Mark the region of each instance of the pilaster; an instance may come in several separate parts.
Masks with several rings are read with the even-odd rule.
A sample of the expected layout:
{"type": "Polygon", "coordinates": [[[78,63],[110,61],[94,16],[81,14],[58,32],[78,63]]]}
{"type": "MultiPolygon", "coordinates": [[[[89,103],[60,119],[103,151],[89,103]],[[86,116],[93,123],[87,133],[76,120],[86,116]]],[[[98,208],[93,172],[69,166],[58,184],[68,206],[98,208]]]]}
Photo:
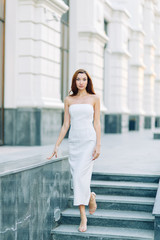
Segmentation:
{"type": "Polygon", "coordinates": [[[97,1],[85,0],[79,1],[71,0],[70,3],[71,4],[70,11],[70,22],[73,22],[73,26],[70,30],[70,46],[73,46],[70,50],[70,83],[72,78],[73,73],[79,68],[83,68],[87,70],[91,76],[93,83],[95,91],[101,98],[101,111],[103,112],[108,111],[104,105],[103,100],[104,71],[103,73],[104,65],[104,46],[108,39],[104,31],[104,18],[103,1],[97,1]]]}
{"type": "Polygon", "coordinates": [[[155,71],[156,75],[155,80],[155,84],[154,101],[154,106],[156,115],[155,122],[155,127],[160,127],[160,66],[160,38],[158,37],[157,37],[160,33],[160,8],[157,8],[155,11],[155,31],[154,40],[156,45],[155,58],[155,71]]]}
{"type": "Polygon", "coordinates": [[[143,106],[147,119],[150,115],[150,118],[155,115],[154,106],[154,98],[155,78],[155,52],[154,33],[154,4],[152,0],[145,0],[144,3],[144,26],[143,24],[145,34],[144,43],[144,63],[146,67],[144,73],[144,84],[143,93],[144,91],[143,100],[143,106]]]}
{"type": "Polygon", "coordinates": [[[128,131],[128,116],[129,112],[128,105],[128,62],[130,57],[130,53],[128,51],[128,33],[129,33],[128,29],[129,27],[128,22],[130,16],[127,11],[121,8],[117,8],[113,7],[112,17],[108,25],[108,31],[109,41],[107,47],[105,51],[105,86],[104,90],[105,92],[105,96],[104,100],[108,111],[107,115],[105,117],[105,133],[120,133],[128,131]]]}

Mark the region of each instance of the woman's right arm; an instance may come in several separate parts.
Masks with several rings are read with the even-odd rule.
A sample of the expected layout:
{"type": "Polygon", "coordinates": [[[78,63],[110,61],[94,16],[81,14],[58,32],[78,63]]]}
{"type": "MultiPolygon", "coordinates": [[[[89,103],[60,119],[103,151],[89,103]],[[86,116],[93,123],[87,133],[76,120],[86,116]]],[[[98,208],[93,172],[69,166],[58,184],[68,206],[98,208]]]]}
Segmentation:
{"type": "Polygon", "coordinates": [[[57,157],[58,148],[66,134],[69,128],[70,124],[69,106],[68,101],[68,96],[67,96],[64,101],[64,120],[59,136],[55,145],[54,150],[51,156],[48,158],[46,159],[50,159],[55,155],[57,157]]]}

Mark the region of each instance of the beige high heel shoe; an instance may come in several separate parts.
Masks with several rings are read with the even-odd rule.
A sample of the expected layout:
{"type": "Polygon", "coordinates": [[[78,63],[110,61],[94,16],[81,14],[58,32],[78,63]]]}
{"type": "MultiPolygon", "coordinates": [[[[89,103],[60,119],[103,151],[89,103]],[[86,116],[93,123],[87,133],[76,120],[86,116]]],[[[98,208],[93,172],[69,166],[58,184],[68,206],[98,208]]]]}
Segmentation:
{"type": "Polygon", "coordinates": [[[96,211],[97,207],[96,200],[96,195],[93,191],[91,194],[91,198],[89,204],[89,213],[92,214],[96,211]]]}

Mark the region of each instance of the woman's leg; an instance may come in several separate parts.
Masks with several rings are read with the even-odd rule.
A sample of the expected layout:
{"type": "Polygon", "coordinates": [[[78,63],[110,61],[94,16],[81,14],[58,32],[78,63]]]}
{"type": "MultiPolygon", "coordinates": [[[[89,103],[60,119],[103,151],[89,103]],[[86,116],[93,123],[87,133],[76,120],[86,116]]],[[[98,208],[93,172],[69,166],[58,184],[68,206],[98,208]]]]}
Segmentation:
{"type": "Polygon", "coordinates": [[[79,205],[80,214],[81,218],[80,226],[79,227],[79,231],[83,232],[87,230],[87,219],[85,209],[85,205],[79,205]]]}
{"type": "MultiPolygon", "coordinates": [[[[80,214],[81,218],[80,226],[79,227],[79,231],[84,232],[87,230],[87,219],[85,209],[85,205],[79,205],[80,214]]],[[[90,212],[89,210],[90,214],[93,214],[95,211],[97,207],[96,200],[95,201],[96,195],[96,194],[92,192],[90,196],[89,206],[90,212]]]]}

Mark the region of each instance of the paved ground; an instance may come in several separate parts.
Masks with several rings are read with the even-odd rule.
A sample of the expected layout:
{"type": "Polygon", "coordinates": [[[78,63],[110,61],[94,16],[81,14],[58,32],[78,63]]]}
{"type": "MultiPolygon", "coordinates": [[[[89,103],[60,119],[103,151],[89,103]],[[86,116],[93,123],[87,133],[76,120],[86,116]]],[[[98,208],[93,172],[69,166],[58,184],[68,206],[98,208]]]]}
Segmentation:
{"type": "MultiPolygon", "coordinates": [[[[122,134],[106,134],[102,135],[102,140],[101,153],[98,159],[95,160],[94,171],[100,171],[105,172],[114,173],[151,174],[160,174],[160,140],[153,140],[153,131],[149,130],[145,130],[141,132],[133,132],[122,134]]],[[[53,149],[54,144],[49,146],[44,146],[22,147],[0,146],[0,169],[6,165],[6,167],[11,165],[11,163],[17,164],[26,159],[27,162],[31,161],[35,158],[37,159],[40,157],[43,161],[49,161],[45,158],[50,155],[53,149]]],[[[63,139],[58,152],[58,157],[67,156],[68,154],[68,139],[63,139]]]]}
{"type": "Polygon", "coordinates": [[[114,173],[131,173],[135,174],[139,173],[139,174],[143,173],[148,174],[160,174],[160,140],[153,140],[153,132],[149,130],[146,130],[142,132],[131,132],[126,134],[120,135],[112,135],[114,134],[104,136],[102,142],[102,152],[100,157],[95,161],[94,171],[98,171],[114,173]]]}

